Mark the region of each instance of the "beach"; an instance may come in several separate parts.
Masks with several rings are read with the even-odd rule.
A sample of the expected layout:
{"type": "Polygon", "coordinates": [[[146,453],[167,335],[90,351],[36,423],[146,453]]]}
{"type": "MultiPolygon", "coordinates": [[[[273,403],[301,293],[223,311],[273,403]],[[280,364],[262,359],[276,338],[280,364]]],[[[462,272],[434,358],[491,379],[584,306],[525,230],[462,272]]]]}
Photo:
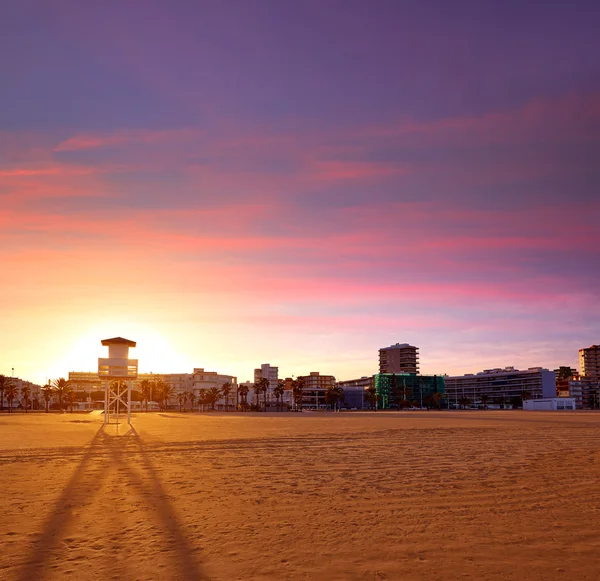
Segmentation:
{"type": "Polygon", "coordinates": [[[598,580],[600,569],[600,413],[496,411],[297,413],[170,413],[134,414],[131,430],[126,424],[103,426],[101,416],[85,414],[2,414],[0,420],[0,581],[77,579],[186,580],[456,580],[598,580]]]}

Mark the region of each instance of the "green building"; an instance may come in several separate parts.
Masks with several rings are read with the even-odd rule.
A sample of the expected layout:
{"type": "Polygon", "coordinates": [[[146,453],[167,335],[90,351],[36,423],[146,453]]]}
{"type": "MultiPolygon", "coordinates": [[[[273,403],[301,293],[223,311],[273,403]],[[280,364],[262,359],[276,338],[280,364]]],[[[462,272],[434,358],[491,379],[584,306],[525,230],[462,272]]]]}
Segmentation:
{"type": "Polygon", "coordinates": [[[445,393],[444,376],[431,376],[411,374],[380,373],[374,376],[374,384],[378,398],[377,409],[398,409],[410,407],[440,407],[445,393]]]}

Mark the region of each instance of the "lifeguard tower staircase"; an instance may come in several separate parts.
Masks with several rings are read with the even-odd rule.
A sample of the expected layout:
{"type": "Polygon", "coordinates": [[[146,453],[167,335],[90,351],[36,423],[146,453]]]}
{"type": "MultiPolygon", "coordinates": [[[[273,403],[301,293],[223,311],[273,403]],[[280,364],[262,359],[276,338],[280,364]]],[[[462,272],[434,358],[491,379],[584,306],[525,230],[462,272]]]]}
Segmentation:
{"type": "Polygon", "coordinates": [[[98,358],[98,372],[99,378],[104,380],[105,386],[105,397],[104,420],[105,424],[111,423],[111,417],[115,417],[115,423],[119,423],[120,404],[127,413],[127,423],[131,425],[131,395],[132,381],[138,377],[138,359],[129,359],[129,347],[136,347],[136,342],[120,337],[116,337],[100,341],[103,346],[108,346],[108,358],[98,358]]]}

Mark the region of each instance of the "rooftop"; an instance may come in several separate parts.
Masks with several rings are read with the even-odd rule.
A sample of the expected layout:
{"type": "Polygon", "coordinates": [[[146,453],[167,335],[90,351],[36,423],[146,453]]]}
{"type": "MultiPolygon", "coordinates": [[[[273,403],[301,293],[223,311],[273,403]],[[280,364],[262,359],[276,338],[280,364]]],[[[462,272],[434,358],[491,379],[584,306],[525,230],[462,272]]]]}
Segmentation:
{"type": "Polygon", "coordinates": [[[136,347],[136,342],[120,337],[116,337],[114,338],[106,339],[101,341],[102,346],[108,346],[114,344],[125,344],[131,347],[136,347]]]}

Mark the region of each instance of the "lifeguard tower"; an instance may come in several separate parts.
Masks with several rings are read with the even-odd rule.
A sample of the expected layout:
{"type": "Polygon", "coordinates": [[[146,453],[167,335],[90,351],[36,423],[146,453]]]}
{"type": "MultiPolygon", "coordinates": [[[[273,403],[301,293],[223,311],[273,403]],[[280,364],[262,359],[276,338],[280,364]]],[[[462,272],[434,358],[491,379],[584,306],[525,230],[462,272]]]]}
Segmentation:
{"type": "Polygon", "coordinates": [[[104,424],[110,423],[110,416],[114,415],[118,424],[121,403],[127,411],[127,423],[131,425],[131,393],[132,381],[138,377],[138,359],[129,359],[129,347],[136,347],[136,342],[120,337],[116,337],[100,341],[103,346],[108,346],[108,358],[98,358],[98,372],[99,378],[105,380],[105,395],[104,424]]]}

